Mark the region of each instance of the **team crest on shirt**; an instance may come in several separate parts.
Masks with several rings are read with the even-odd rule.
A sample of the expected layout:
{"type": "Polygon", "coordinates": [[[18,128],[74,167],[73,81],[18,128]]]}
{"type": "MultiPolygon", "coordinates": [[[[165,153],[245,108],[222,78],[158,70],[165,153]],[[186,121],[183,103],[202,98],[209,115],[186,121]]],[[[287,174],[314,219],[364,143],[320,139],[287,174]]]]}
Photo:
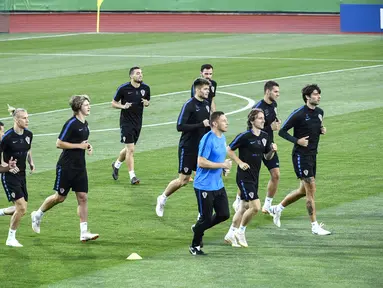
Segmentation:
{"type": "Polygon", "coordinates": [[[277,107],[274,107],[274,111],[276,115],[277,113],[277,107]]]}
{"type": "Polygon", "coordinates": [[[202,192],[203,199],[204,197],[206,199],[207,196],[207,192],[202,192]]]}
{"type": "Polygon", "coordinates": [[[127,137],[123,136],[123,142],[125,142],[126,138],[127,137]]]}
{"type": "Polygon", "coordinates": [[[189,170],[189,168],[188,167],[184,167],[184,171],[186,174],[189,170]]]}
{"type": "Polygon", "coordinates": [[[267,141],[264,137],[262,140],[262,143],[265,147],[267,142],[267,141]]]}
{"type": "Polygon", "coordinates": [[[214,93],[215,89],[214,86],[212,86],[210,87],[212,92],[214,93]]]}
{"type": "Polygon", "coordinates": [[[206,105],[206,109],[210,114],[210,109],[208,105],[206,105]]]}
{"type": "Polygon", "coordinates": [[[250,192],[249,194],[250,198],[253,198],[254,196],[254,192],[250,192]]]}
{"type": "Polygon", "coordinates": [[[308,174],[308,170],[304,170],[303,172],[306,177],[308,174]]]}
{"type": "Polygon", "coordinates": [[[11,193],[12,198],[16,198],[14,197],[16,196],[14,192],[11,193]]]}
{"type": "Polygon", "coordinates": [[[28,136],[26,137],[25,138],[26,143],[27,141],[27,144],[30,144],[30,137],[28,136]]]}
{"type": "Polygon", "coordinates": [[[65,191],[65,189],[64,188],[60,188],[60,192],[62,195],[65,191]]]}
{"type": "Polygon", "coordinates": [[[143,88],[140,92],[143,97],[145,94],[145,90],[143,88]]]}
{"type": "Polygon", "coordinates": [[[322,123],[323,119],[323,118],[321,114],[318,114],[318,117],[322,123]]]}

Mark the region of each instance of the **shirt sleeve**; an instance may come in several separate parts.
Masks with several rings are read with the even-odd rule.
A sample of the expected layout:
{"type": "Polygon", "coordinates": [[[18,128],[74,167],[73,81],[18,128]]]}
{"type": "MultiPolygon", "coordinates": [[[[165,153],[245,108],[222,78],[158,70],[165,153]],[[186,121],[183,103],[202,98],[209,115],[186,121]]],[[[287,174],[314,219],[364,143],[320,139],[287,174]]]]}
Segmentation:
{"type": "Polygon", "coordinates": [[[177,125],[177,131],[187,132],[200,128],[204,127],[204,126],[203,122],[198,123],[194,124],[187,124],[188,119],[189,120],[191,112],[192,112],[189,104],[191,102],[186,102],[188,103],[185,103],[181,110],[180,114],[178,118],[177,125]]]}
{"type": "Polygon", "coordinates": [[[31,131],[30,136],[30,146],[32,144],[33,138],[33,134],[31,131]]]}
{"type": "Polygon", "coordinates": [[[214,83],[212,85],[213,89],[212,93],[213,91],[213,97],[215,97],[216,96],[217,84],[216,82],[212,82],[214,83]]]}
{"type": "Polygon", "coordinates": [[[2,152],[5,151],[7,145],[6,144],[6,139],[3,138],[1,142],[0,143],[1,150],[2,152]]]}
{"type": "Polygon", "coordinates": [[[122,98],[121,87],[119,87],[116,92],[114,96],[113,100],[117,102],[121,101],[122,98]]]}
{"type": "Polygon", "coordinates": [[[64,125],[59,135],[59,139],[62,141],[66,142],[70,142],[67,140],[71,138],[70,137],[72,133],[73,127],[73,123],[75,120],[75,118],[72,119],[66,123],[64,125]]]}
{"type": "Polygon", "coordinates": [[[150,89],[149,85],[148,87],[147,85],[147,95],[145,95],[145,100],[146,98],[149,102],[150,100],[151,94],[150,89]]]}
{"type": "Polygon", "coordinates": [[[235,150],[239,148],[239,146],[240,148],[243,142],[244,138],[245,137],[243,137],[246,132],[244,133],[238,134],[234,139],[229,145],[230,149],[234,151],[235,150]]]}
{"type": "Polygon", "coordinates": [[[268,134],[267,137],[267,141],[265,147],[265,153],[263,154],[266,154],[270,152],[271,151],[271,147],[272,143],[270,140],[270,138],[268,134]]]}
{"type": "Polygon", "coordinates": [[[294,127],[297,120],[300,114],[299,111],[295,110],[297,111],[292,112],[289,117],[288,117],[279,131],[279,136],[295,144],[296,144],[298,139],[287,132],[289,130],[294,127]]]}
{"type": "Polygon", "coordinates": [[[199,147],[198,156],[203,157],[207,159],[208,159],[211,153],[212,148],[213,146],[211,142],[211,138],[209,133],[206,137],[203,137],[202,141],[200,141],[199,147]]]}

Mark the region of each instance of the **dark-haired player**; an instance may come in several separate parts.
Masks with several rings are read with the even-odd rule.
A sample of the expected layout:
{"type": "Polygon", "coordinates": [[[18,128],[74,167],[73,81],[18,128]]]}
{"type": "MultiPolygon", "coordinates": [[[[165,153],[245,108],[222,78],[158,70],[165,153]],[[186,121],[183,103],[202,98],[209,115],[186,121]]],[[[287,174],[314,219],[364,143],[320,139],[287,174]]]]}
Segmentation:
{"type": "Polygon", "coordinates": [[[140,67],[135,66],[129,70],[130,82],[124,84],[119,87],[112,101],[112,108],[121,109],[120,118],[121,141],[125,146],[121,151],[116,161],[112,163],[112,176],[114,180],[118,180],[118,175],[119,169],[123,162],[126,161],[129,173],[130,180],[132,185],[139,184],[141,180],[136,177],[134,169],[134,155],[135,147],[140,135],[143,119],[143,113],[144,107],[148,107],[150,103],[150,87],[143,82],[143,74],[140,67]]]}
{"type": "Polygon", "coordinates": [[[276,206],[272,206],[270,209],[274,215],[274,223],[280,228],[280,216],[285,207],[295,202],[301,198],[306,197],[306,206],[311,223],[312,233],[318,235],[328,235],[332,233],[322,228],[323,224],[318,224],[316,217],[315,197],[316,187],[315,179],[316,175],[316,158],[320,135],[326,133],[326,129],[323,125],[323,117],[324,113],[322,109],[318,107],[321,99],[321,90],[319,86],[315,84],[305,86],[302,90],[302,97],[305,105],[292,112],[283,125],[279,133],[281,137],[293,143],[292,158],[294,168],[297,178],[300,179],[300,187],[287,195],[281,203],[276,206]],[[294,130],[293,135],[287,133],[292,127],[294,130]]]}

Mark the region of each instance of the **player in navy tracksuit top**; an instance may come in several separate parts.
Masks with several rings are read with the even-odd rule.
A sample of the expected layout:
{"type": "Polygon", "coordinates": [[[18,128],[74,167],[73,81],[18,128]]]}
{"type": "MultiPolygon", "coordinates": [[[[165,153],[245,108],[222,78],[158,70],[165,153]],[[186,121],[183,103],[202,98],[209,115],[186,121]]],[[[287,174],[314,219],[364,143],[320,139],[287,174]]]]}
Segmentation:
{"type": "Polygon", "coordinates": [[[279,228],[281,213],[285,207],[293,203],[301,198],[306,197],[306,206],[312,225],[312,233],[318,235],[328,235],[332,233],[322,228],[322,224],[318,224],[316,218],[315,199],[316,185],[315,181],[316,173],[316,158],[320,135],[326,133],[326,129],[323,125],[323,117],[324,113],[322,109],[318,107],[321,99],[321,90],[317,84],[306,85],[302,90],[302,97],[305,105],[292,112],[283,125],[279,133],[281,137],[293,143],[292,158],[294,168],[296,175],[300,180],[300,187],[286,196],[284,200],[279,204],[271,209],[274,214],[274,222],[279,228]],[[292,127],[294,130],[293,135],[287,133],[292,127]]]}
{"type": "Polygon", "coordinates": [[[209,123],[210,109],[207,101],[206,101],[209,91],[209,82],[205,79],[199,78],[194,81],[195,92],[195,96],[187,101],[183,106],[179,115],[177,123],[177,131],[182,132],[179,142],[178,153],[178,177],[169,183],[162,194],[157,197],[156,213],[158,217],[163,217],[165,205],[168,197],[181,188],[189,183],[192,171],[196,171],[197,165],[198,146],[201,138],[210,130],[209,123]]]}

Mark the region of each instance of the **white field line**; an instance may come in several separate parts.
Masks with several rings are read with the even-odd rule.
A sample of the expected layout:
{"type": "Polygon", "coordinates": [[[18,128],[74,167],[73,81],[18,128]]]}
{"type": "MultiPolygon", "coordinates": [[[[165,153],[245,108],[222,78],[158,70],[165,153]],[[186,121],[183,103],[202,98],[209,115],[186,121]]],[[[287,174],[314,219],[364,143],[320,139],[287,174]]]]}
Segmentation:
{"type": "Polygon", "coordinates": [[[95,34],[95,32],[86,32],[84,33],[75,33],[63,34],[47,35],[35,36],[12,38],[4,39],[0,39],[0,42],[12,41],[25,40],[35,39],[50,38],[65,37],[70,36],[74,36],[88,34],[95,34]]]}
{"type": "Polygon", "coordinates": [[[269,60],[278,60],[301,61],[324,61],[347,62],[383,62],[383,59],[374,60],[372,59],[348,59],[314,58],[303,58],[281,57],[242,56],[226,56],[204,55],[165,55],[147,54],[143,55],[129,54],[99,54],[77,53],[39,53],[17,52],[2,52],[0,55],[30,56],[46,56],[50,57],[54,56],[61,57],[96,57],[119,58],[170,58],[193,59],[203,59],[207,58],[212,59],[228,59],[269,60]]]}
{"type": "MultiPolygon", "coordinates": [[[[370,69],[383,67],[383,64],[379,64],[381,65],[365,66],[334,70],[319,72],[309,73],[294,75],[280,77],[246,82],[238,83],[223,85],[219,85],[219,88],[226,88],[245,85],[261,83],[265,82],[269,80],[283,80],[303,77],[329,74],[346,72],[359,70],[370,69]]],[[[34,116],[38,115],[51,114],[57,112],[66,111],[71,109],[69,108],[60,109],[48,111],[29,114],[29,116],[34,116]]],[[[152,96],[152,98],[167,96],[185,93],[190,92],[190,90],[186,90],[182,91],[174,92],[162,94],[152,96]]],[[[107,102],[92,104],[91,106],[111,105],[111,101],[107,102]]],[[[13,118],[11,117],[3,117],[5,118],[0,118],[0,120],[8,120],[13,118]]]]}
{"type": "MultiPolygon", "coordinates": [[[[229,112],[225,113],[226,115],[230,115],[238,113],[243,111],[248,110],[255,105],[255,101],[251,99],[244,96],[232,93],[227,92],[217,91],[217,93],[224,94],[242,99],[246,100],[248,103],[245,107],[229,112]]],[[[168,125],[175,124],[178,122],[176,121],[170,121],[172,122],[168,122],[160,123],[143,125],[142,127],[144,128],[162,126],[168,125]]],[[[93,133],[97,132],[114,131],[120,130],[120,128],[108,128],[106,129],[102,129],[92,130],[89,132],[93,133]]],[[[45,134],[35,134],[34,136],[38,137],[45,136],[56,136],[60,133],[47,133],[45,134]]],[[[171,93],[163,94],[160,96],[168,96],[178,94],[180,93],[175,92],[177,93],[171,93]]],[[[157,95],[157,97],[159,96],[161,95],[157,95]]]]}

